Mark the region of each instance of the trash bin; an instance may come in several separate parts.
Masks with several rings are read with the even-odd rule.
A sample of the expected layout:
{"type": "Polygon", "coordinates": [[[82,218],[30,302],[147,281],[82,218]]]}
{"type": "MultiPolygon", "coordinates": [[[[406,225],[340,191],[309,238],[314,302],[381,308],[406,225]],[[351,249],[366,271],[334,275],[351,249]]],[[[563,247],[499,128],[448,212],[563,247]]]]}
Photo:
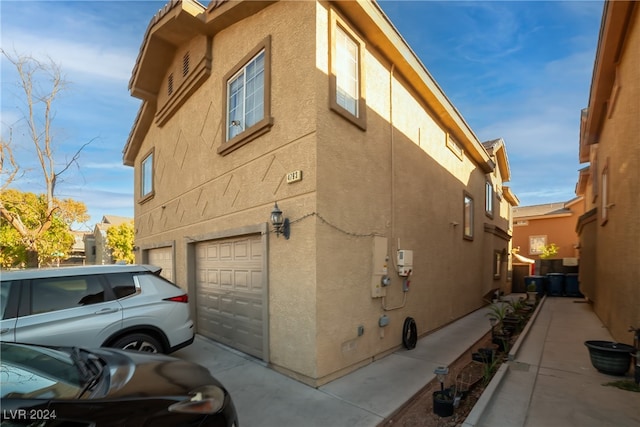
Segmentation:
{"type": "Polygon", "coordinates": [[[528,287],[531,283],[535,284],[536,288],[536,292],[540,295],[544,295],[546,288],[545,290],[545,286],[546,278],[543,276],[526,276],[524,279],[526,288],[528,291],[528,287]]]}
{"type": "Polygon", "coordinates": [[[549,273],[547,275],[549,286],[548,290],[548,294],[552,296],[561,296],[564,294],[564,290],[565,274],[561,273],[549,273]]]}
{"type": "Polygon", "coordinates": [[[572,297],[583,297],[579,289],[578,273],[568,273],[565,277],[565,295],[572,297]]]}

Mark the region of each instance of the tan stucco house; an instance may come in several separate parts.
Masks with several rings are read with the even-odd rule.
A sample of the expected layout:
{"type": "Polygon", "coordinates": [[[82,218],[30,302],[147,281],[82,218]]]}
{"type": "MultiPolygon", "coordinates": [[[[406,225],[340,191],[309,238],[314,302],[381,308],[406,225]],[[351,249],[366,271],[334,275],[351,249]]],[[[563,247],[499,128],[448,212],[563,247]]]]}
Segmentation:
{"type": "Polygon", "coordinates": [[[606,1],[604,8],[592,80],[588,107],[582,111],[579,150],[580,162],[586,164],[580,171],[575,194],[583,196],[586,203],[586,211],[576,224],[579,236],[581,265],[580,272],[581,290],[592,303],[596,313],[617,341],[631,343],[633,339],[628,326],[640,327],[640,75],[638,67],[640,63],[640,3],[633,1],[606,1]]]}
{"type": "Polygon", "coordinates": [[[93,247],[85,247],[85,252],[93,254],[88,258],[90,263],[99,265],[108,264],[113,264],[115,261],[107,244],[107,230],[113,226],[116,226],[133,221],[133,218],[113,215],[104,215],[99,223],[94,226],[93,237],[91,241],[93,247]]]}
{"type": "Polygon", "coordinates": [[[514,207],[513,212],[513,231],[512,242],[514,249],[517,249],[519,254],[534,260],[540,259],[544,247],[553,243],[559,248],[555,258],[570,258],[577,259],[579,255],[578,248],[579,242],[575,227],[577,219],[585,212],[585,202],[581,195],[566,202],[548,203],[544,204],[514,207]]]}
{"type": "Polygon", "coordinates": [[[483,296],[494,288],[509,289],[511,208],[518,200],[505,184],[510,175],[504,140],[482,144],[375,2],[367,1],[215,1],[206,6],[187,0],[167,4],[149,23],[130,82],[131,94],[143,101],[124,150],[123,162],[135,169],[135,218],[137,261],[159,263],[172,269],[175,281],[188,290],[198,333],[261,359],[278,370],[311,385],[318,386],[402,347],[405,319],[412,318],[422,336],[483,306],[483,296]],[[276,203],[286,219],[287,233],[275,232],[270,217],[276,203]]]}

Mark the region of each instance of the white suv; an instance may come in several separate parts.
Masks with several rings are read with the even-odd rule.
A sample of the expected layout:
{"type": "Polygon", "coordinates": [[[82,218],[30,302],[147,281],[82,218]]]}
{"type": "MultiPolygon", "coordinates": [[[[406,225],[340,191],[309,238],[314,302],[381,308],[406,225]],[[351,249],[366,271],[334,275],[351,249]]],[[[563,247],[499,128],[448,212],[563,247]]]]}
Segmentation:
{"type": "Polygon", "coordinates": [[[0,341],[16,342],[52,346],[100,347],[104,346],[143,351],[169,353],[193,343],[194,338],[194,326],[190,316],[187,292],[158,275],[161,268],[149,265],[105,265],[7,271],[0,272],[0,341]]]}

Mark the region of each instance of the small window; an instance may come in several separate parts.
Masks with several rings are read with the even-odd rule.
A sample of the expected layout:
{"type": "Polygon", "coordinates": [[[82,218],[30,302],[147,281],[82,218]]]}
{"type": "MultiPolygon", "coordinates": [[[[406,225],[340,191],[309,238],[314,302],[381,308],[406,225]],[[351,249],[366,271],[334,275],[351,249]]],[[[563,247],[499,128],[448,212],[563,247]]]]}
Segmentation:
{"type": "Polygon", "coordinates": [[[16,310],[7,309],[9,300],[9,296],[13,281],[4,281],[0,283],[0,319],[6,319],[15,317],[15,314],[10,315],[9,311],[11,312],[16,310]]]}
{"type": "Polygon", "coordinates": [[[126,297],[132,295],[136,293],[136,287],[134,283],[132,275],[128,273],[119,273],[117,274],[110,274],[106,276],[108,280],[110,286],[114,293],[116,298],[118,299],[126,297]]]}
{"type": "Polygon", "coordinates": [[[463,150],[462,148],[456,140],[448,133],[446,135],[446,146],[461,160],[463,160],[463,150]]]}
{"type": "Polygon", "coordinates": [[[105,294],[99,278],[95,276],[83,276],[81,277],[72,277],[45,279],[37,280],[33,281],[31,291],[31,310],[32,314],[42,313],[72,308],[100,303],[105,301],[105,294]]]}
{"type": "Polygon", "coordinates": [[[141,196],[143,199],[148,197],[152,195],[154,191],[153,184],[153,156],[154,154],[153,151],[147,155],[142,162],[141,167],[141,196]]]}
{"type": "Polygon", "coordinates": [[[538,255],[542,254],[547,243],[547,235],[541,235],[537,236],[529,236],[529,255],[538,255]]]}
{"type": "Polygon", "coordinates": [[[366,130],[366,106],[364,94],[363,63],[364,42],[352,31],[348,27],[344,21],[333,11],[331,22],[331,38],[330,65],[331,69],[330,78],[330,108],[362,129],[366,130]]]}
{"type": "Polygon", "coordinates": [[[468,193],[464,192],[463,201],[464,205],[463,224],[463,237],[468,240],[473,240],[474,234],[474,207],[473,198],[468,193]]]}
{"type": "Polygon", "coordinates": [[[500,279],[501,275],[502,253],[501,251],[494,251],[493,264],[493,275],[494,279],[500,279]]]}
{"type": "Polygon", "coordinates": [[[485,185],[485,211],[486,215],[492,218],[493,216],[493,205],[494,193],[493,186],[491,182],[487,181],[485,185]]]}

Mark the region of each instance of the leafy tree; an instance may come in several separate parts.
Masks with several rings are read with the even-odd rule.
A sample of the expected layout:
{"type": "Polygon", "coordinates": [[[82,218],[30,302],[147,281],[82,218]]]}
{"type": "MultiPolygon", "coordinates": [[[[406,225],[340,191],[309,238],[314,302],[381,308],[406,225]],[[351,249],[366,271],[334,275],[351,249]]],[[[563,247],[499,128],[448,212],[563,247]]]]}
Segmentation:
{"type": "MultiPolygon", "coordinates": [[[[56,150],[52,129],[52,121],[55,115],[54,103],[60,93],[67,87],[60,68],[55,62],[43,63],[29,56],[10,55],[0,48],[1,52],[15,68],[18,74],[18,86],[22,91],[24,98],[23,120],[27,129],[26,133],[32,144],[34,157],[38,162],[42,175],[45,192],[40,197],[37,211],[15,209],[5,195],[7,188],[16,180],[25,174],[16,161],[13,151],[13,129],[9,126],[7,139],[3,134],[0,146],[0,175],[3,179],[0,200],[0,216],[3,220],[2,225],[13,227],[20,239],[13,238],[14,242],[20,241],[26,252],[26,267],[37,267],[48,255],[40,255],[38,250],[49,250],[48,233],[50,228],[56,228],[63,223],[68,223],[69,217],[84,218],[80,223],[89,219],[83,204],[72,207],[75,202],[64,203],[55,197],[56,185],[64,173],[73,165],[77,166],[80,153],[91,141],[82,145],[71,158],[58,163],[54,155],[56,150]]],[[[16,247],[14,255],[23,250],[16,247]]]]}
{"type": "Polygon", "coordinates": [[[22,227],[22,234],[15,226],[5,219],[5,214],[0,219],[0,263],[3,268],[28,266],[28,257],[30,248],[38,253],[37,266],[53,264],[57,260],[66,258],[71,250],[74,242],[74,237],[71,231],[71,223],[76,222],[82,222],[87,220],[86,208],[83,203],[69,199],[63,200],[54,200],[57,209],[47,221],[47,204],[45,195],[10,189],[0,192],[0,199],[8,215],[19,219],[22,227]],[[43,224],[48,221],[48,227],[43,231],[43,224]]]}
{"type": "Polygon", "coordinates": [[[131,264],[135,262],[135,255],[133,251],[134,241],[134,227],[133,222],[126,222],[119,225],[111,227],[107,229],[107,247],[111,250],[112,256],[116,262],[121,261],[131,264]]]}
{"type": "Polygon", "coordinates": [[[559,249],[559,247],[554,243],[550,243],[550,244],[543,247],[540,256],[541,259],[546,259],[554,257],[558,253],[559,249]]]}

